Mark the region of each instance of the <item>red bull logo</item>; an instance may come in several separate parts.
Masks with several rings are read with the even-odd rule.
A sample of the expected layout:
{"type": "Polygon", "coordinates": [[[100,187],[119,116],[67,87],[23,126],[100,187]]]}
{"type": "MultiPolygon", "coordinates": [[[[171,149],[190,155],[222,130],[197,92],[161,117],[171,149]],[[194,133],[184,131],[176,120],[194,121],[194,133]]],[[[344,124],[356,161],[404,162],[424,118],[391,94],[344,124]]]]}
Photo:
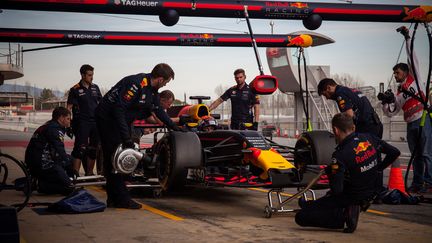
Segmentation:
{"type": "Polygon", "coordinates": [[[305,35],[303,34],[293,38],[290,36],[288,36],[288,41],[290,42],[286,45],[289,46],[295,46],[304,47],[308,47],[312,45],[312,41],[313,41],[311,36],[309,35],[305,35]]]}
{"type": "Polygon", "coordinates": [[[306,3],[296,2],[294,3],[290,3],[290,7],[293,7],[301,9],[304,8],[308,8],[308,4],[306,3]]]}
{"type": "Polygon", "coordinates": [[[412,20],[426,22],[431,22],[432,20],[432,6],[420,6],[411,10],[407,7],[404,7],[404,10],[406,17],[403,18],[403,21],[407,21],[412,20]]]}
{"type": "Polygon", "coordinates": [[[356,154],[357,155],[362,152],[365,152],[371,145],[369,141],[364,141],[366,142],[360,142],[356,148],[354,148],[354,150],[356,154]]]}

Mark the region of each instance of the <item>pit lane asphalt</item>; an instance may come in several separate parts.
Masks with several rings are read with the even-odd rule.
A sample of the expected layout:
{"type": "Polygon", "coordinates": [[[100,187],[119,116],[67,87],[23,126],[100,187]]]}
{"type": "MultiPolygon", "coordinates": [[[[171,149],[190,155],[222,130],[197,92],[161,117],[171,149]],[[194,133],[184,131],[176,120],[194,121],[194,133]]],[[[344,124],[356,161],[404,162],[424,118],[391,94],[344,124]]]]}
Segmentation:
{"type": "MultiPolygon", "coordinates": [[[[382,242],[397,241],[429,242],[432,236],[431,226],[432,208],[431,204],[411,205],[373,205],[368,213],[362,213],[357,231],[353,234],[344,234],[339,231],[299,227],[294,223],[294,213],[275,215],[270,219],[264,218],[263,209],[267,202],[265,193],[261,190],[255,190],[235,188],[208,188],[201,186],[192,186],[181,192],[164,195],[160,198],[156,199],[151,196],[151,192],[135,190],[133,197],[145,206],[140,210],[130,210],[108,209],[102,213],[77,215],[45,214],[42,208],[26,208],[19,213],[19,222],[22,240],[29,242],[180,242],[224,242],[229,241],[250,242],[285,241],[302,242],[306,241],[333,242],[349,241],[354,242],[364,242],[369,241],[382,242]]],[[[1,150],[23,160],[25,147],[12,147],[6,146],[4,141],[28,141],[30,134],[0,130],[1,150]]],[[[30,201],[35,202],[54,202],[62,198],[61,196],[48,196],[34,193],[30,201]]],[[[105,200],[106,196],[102,188],[93,186],[87,188],[90,192],[101,200],[105,200]]],[[[297,208],[296,202],[287,205],[291,208],[297,208]]],[[[286,193],[294,194],[295,189],[288,189],[286,193]]],[[[318,191],[318,196],[322,195],[325,191],[318,191]]]]}

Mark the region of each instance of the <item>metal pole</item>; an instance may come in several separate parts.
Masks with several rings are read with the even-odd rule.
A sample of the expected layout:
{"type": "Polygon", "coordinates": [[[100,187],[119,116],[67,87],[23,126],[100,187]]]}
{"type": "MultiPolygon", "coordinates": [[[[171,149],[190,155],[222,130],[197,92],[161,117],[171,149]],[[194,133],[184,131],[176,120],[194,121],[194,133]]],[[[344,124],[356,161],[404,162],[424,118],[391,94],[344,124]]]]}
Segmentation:
{"type": "Polygon", "coordinates": [[[272,123],[275,124],[275,115],[274,112],[275,114],[274,103],[274,97],[272,94],[272,123]]]}
{"type": "Polygon", "coordinates": [[[280,97],[280,93],[278,93],[277,96],[277,121],[276,122],[279,126],[280,121],[279,118],[279,114],[280,100],[279,101],[280,97]]]}
{"type": "Polygon", "coordinates": [[[248,6],[246,5],[244,5],[244,12],[247,23],[247,24],[249,31],[250,37],[252,41],[252,45],[254,50],[258,65],[260,73],[260,75],[264,75],[263,69],[260,58],[258,53],[256,41],[253,35],[253,33],[250,22],[248,12],[248,6]]]}

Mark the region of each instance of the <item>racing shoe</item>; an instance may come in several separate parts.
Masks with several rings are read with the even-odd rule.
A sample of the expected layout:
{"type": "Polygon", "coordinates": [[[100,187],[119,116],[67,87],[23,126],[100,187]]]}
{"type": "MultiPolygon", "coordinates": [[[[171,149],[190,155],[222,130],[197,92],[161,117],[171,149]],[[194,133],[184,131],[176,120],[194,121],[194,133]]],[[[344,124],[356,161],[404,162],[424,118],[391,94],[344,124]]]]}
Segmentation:
{"type": "Polygon", "coordinates": [[[351,205],[347,207],[346,206],[344,213],[346,228],[342,231],[345,233],[352,233],[356,230],[358,222],[360,211],[360,206],[358,205],[351,205]]]}

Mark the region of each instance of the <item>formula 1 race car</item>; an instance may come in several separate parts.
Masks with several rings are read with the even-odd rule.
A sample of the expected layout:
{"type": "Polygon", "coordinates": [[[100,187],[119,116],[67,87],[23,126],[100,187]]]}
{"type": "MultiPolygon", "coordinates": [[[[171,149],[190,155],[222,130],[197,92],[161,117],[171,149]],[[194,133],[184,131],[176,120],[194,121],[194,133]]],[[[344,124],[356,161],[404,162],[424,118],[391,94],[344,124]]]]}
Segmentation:
{"type": "MultiPolygon", "coordinates": [[[[143,166],[143,171],[152,172],[158,179],[163,190],[169,191],[180,188],[189,183],[201,183],[212,186],[261,187],[278,188],[300,186],[307,168],[315,165],[317,169],[321,165],[329,163],[331,154],[335,144],[332,134],[326,131],[315,131],[302,134],[295,147],[283,146],[263,137],[260,132],[252,130],[220,130],[214,122],[212,130],[206,130],[212,123],[207,123],[207,126],[203,126],[211,116],[207,106],[201,103],[194,105],[182,107],[179,112],[191,118],[185,125],[190,132],[182,132],[166,131],[159,140],[156,133],[153,146],[145,150],[147,161],[143,166]]],[[[202,100],[208,98],[199,96],[190,98],[202,100]]],[[[114,167],[121,168],[119,164],[114,167]]]]}
{"type": "MultiPolygon", "coordinates": [[[[224,130],[214,121],[218,116],[210,113],[208,107],[201,102],[210,97],[195,96],[189,98],[198,100],[198,104],[174,107],[170,108],[167,112],[171,117],[179,117],[186,132],[165,130],[154,133],[153,145],[143,151],[138,151],[139,145],[134,149],[122,149],[121,144],[113,157],[113,167],[116,173],[129,174],[135,183],[146,185],[151,178],[156,178],[162,192],[181,189],[186,185],[193,183],[199,183],[211,186],[252,187],[265,187],[277,192],[279,205],[283,205],[279,194],[283,188],[291,187],[303,188],[302,193],[314,186],[325,187],[329,184],[320,173],[324,165],[330,162],[332,152],[335,146],[334,136],[329,131],[316,131],[303,133],[293,147],[278,144],[271,140],[264,138],[260,132],[248,129],[252,124],[244,124],[245,130],[224,130]]],[[[279,211],[272,206],[271,193],[269,193],[269,213],[279,211]]],[[[141,128],[155,128],[155,124],[142,124],[141,128]]]]}
{"type": "MultiPolygon", "coordinates": [[[[266,216],[270,217],[274,212],[283,212],[292,210],[286,210],[281,206],[309,191],[314,195],[311,188],[328,188],[328,181],[322,171],[323,167],[331,161],[331,155],[335,145],[334,135],[327,131],[315,131],[303,133],[293,147],[278,144],[271,140],[264,138],[260,132],[252,130],[228,130],[220,129],[215,123],[206,123],[214,127],[209,131],[203,125],[211,116],[207,106],[199,102],[199,104],[173,108],[190,119],[183,125],[190,130],[186,132],[174,131],[163,131],[154,134],[154,145],[145,149],[143,155],[134,150],[127,153],[135,159],[120,159],[121,148],[114,158],[114,167],[120,173],[129,173],[135,177],[143,175],[141,183],[146,183],[145,178],[157,178],[162,192],[182,189],[189,184],[202,184],[207,186],[260,187],[269,188],[268,197],[268,204],[265,209],[266,216]],[[299,188],[299,193],[282,202],[281,195],[283,188],[294,188],[299,188]],[[275,208],[272,201],[272,192],[276,192],[279,207],[275,208]]],[[[201,101],[208,97],[192,97],[201,101]]]]}

